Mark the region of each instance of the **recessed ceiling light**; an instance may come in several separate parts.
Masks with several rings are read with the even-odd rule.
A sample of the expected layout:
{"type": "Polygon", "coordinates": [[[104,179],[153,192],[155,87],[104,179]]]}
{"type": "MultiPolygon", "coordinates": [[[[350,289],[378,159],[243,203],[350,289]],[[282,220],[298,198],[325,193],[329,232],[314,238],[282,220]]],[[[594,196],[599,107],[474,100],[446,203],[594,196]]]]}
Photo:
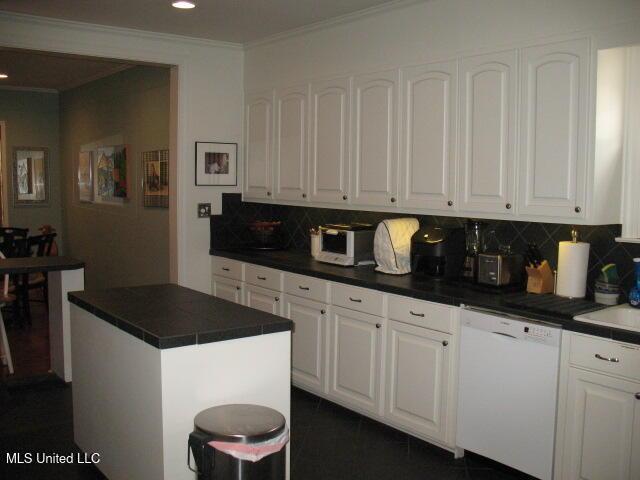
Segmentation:
{"type": "Polygon", "coordinates": [[[191,1],[184,0],[180,0],[178,1],[173,1],[172,4],[173,7],[179,9],[192,9],[196,7],[196,6],[195,2],[191,1]]]}
{"type": "Polygon", "coordinates": [[[4,73],[0,73],[0,79],[4,79],[8,78],[8,75],[4,73]]]}

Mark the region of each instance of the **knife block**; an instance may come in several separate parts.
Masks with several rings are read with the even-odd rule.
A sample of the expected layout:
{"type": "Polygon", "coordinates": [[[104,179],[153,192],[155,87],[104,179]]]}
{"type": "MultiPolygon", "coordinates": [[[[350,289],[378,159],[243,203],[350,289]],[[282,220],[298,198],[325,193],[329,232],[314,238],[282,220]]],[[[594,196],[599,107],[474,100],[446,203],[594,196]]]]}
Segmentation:
{"type": "Polygon", "coordinates": [[[555,281],[553,272],[550,266],[546,260],[544,260],[539,267],[526,267],[526,271],[528,275],[527,288],[527,292],[539,294],[550,293],[554,292],[555,281]]]}

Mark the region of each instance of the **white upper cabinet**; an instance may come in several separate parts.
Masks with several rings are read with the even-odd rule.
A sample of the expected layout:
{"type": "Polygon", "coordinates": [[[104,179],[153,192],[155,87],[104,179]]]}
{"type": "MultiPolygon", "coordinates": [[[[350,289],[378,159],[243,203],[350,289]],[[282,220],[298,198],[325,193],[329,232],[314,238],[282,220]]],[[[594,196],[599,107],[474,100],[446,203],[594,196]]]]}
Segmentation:
{"type": "Polygon", "coordinates": [[[276,95],[274,177],[274,198],[289,200],[303,200],[307,198],[307,158],[308,86],[305,85],[276,91],[276,95]]]}
{"type": "Polygon", "coordinates": [[[396,204],[398,155],[397,141],[398,129],[397,100],[398,96],[399,74],[398,69],[371,74],[359,75],[354,78],[354,91],[352,129],[351,185],[352,203],[369,206],[392,206],[396,204]]]}
{"type": "Polygon", "coordinates": [[[501,52],[463,58],[460,65],[460,154],[459,177],[460,209],[471,212],[494,213],[506,214],[514,212],[515,141],[517,74],[517,54],[515,50],[501,52]]]}
{"type": "Polygon", "coordinates": [[[245,100],[245,153],[246,157],[245,170],[244,195],[248,198],[270,198],[272,194],[272,156],[273,90],[264,92],[247,94],[245,100]]]}
{"type": "Polygon", "coordinates": [[[311,201],[337,203],[347,203],[349,194],[349,154],[350,102],[350,78],[341,78],[326,81],[316,82],[311,85],[310,126],[309,172],[310,196],[311,201]]]}
{"type": "Polygon", "coordinates": [[[589,64],[589,39],[581,39],[526,48],[522,51],[521,74],[522,84],[521,93],[519,214],[572,218],[580,218],[585,216],[587,157],[586,146],[589,64]]]}
{"type": "Polygon", "coordinates": [[[404,68],[401,73],[403,85],[401,144],[400,205],[409,207],[448,210],[455,210],[456,138],[457,110],[457,61],[451,61],[404,68]]]}

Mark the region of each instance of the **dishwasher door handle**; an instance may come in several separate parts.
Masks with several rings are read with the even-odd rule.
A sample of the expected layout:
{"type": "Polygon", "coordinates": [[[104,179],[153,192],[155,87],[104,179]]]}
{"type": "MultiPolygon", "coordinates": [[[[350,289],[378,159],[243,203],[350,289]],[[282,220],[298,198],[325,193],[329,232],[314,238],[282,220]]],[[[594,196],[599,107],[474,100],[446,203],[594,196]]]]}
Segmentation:
{"type": "Polygon", "coordinates": [[[514,336],[506,333],[494,331],[492,333],[494,334],[503,336],[508,337],[513,339],[517,339],[518,338],[514,336]]]}

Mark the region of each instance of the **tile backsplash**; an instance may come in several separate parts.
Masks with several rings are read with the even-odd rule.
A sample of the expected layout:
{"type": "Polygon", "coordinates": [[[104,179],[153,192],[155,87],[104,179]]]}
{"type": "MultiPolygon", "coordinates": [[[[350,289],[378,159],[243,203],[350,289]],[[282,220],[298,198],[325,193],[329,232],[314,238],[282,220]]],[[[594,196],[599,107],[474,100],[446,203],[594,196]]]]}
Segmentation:
{"type": "MultiPolygon", "coordinates": [[[[422,225],[464,226],[466,218],[334,209],[242,202],[240,194],[222,194],[222,215],[211,216],[211,248],[229,248],[249,242],[249,233],[246,227],[247,223],[254,220],[279,220],[283,222],[283,234],[289,249],[300,251],[309,251],[309,228],[328,223],[346,223],[351,222],[376,223],[387,218],[416,217],[422,225]]],[[[588,288],[590,293],[602,267],[609,263],[616,263],[625,292],[631,287],[633,280],[633,257],[640,257],[640,244],[620,243],[615,242],[615,237],[620,235],[621,225],[602,225],[598,226],[577,226],[581,240],[591,244],[589,265],[588,288]]],[[[488,224],[487,231],[494,230],[497,235],[488,241],[488,248],[497,249],[497,242],[503,245],[510,245],[514,252],[523,253],[529,242],[535,242],[555,270],[557,266],[558,242],[571,239],[571,225],[562,224],[493,220],[485,220],[488,224]]]]}

